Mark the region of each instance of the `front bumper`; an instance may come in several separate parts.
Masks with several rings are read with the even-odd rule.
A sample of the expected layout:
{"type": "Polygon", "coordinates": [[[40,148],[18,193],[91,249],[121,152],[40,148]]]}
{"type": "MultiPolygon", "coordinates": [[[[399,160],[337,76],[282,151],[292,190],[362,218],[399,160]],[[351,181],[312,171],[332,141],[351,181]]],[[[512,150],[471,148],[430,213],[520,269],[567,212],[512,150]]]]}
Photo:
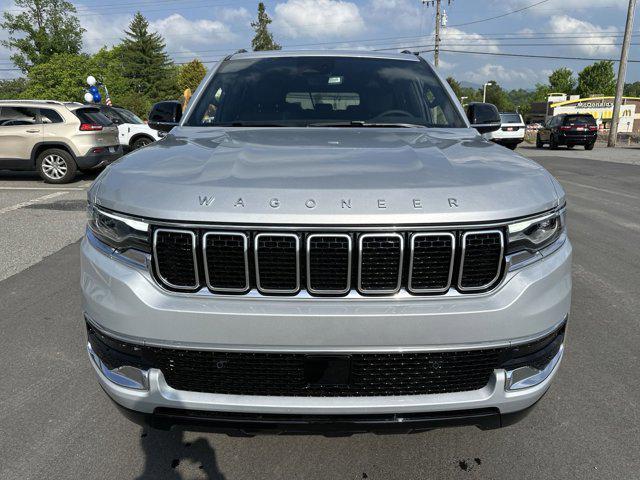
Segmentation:
{"type": "MultiPolygon", "coordinates": [[[[119,340],[151,346],[224,351],[329,353],[368,352],[418,352],[507,347],[541,337],[556,329],[568,315],[571,297],[571,245],[568,240],[553,254],[520,270],[508,273],[503,283],[492,293],[465,296],[413,297],[407,294],[381,298],[295,298],[248,296],[239,297],[169,293],[158,287],[148,270],[112,260],[108,253],[99,250],[85,238],[82,244],[82,271],[83,309],[93,327],[119,340]]],[[[219,394],[175,390],[168,385],[162,372],[154,367],[148,370],[143,390],[122,386],[111,380],[95,357],[92,362],[101,386],[115,402],[126,409],[145,415],[167,413],[177,423],[185,423],[179,419],[235,413],[254,415],[287,415],[289,419],[318,415],[390,415],[405,421],[403,415],[468,412],[461,415],[476,424],[475,416],[490,408],[498,417],[523,411],[535,404],[547,390],[558,369],[563,350],[561,348],[541,382],[529,387],[511,391],[505,388],[509,380],[505,369],[494,370],[488,383],[478,390],[452,393],[377,397],[299,397],[219,394]],[[193,412],[210,412],[199,416],[193,412]]]]}

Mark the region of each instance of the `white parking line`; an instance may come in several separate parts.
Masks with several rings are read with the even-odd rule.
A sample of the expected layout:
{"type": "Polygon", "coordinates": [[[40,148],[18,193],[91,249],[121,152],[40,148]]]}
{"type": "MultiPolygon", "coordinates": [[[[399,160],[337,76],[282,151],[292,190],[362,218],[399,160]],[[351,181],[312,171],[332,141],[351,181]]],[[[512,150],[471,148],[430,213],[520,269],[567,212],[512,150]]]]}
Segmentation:
{"type": "Polygon", "coordinates": [[[0,186],[0,190],[38,190],[61,191],[86,191],[90,185],[85,188],[81,187],[66,187],[68,188],[60,187],[6,187],[0,186]]]}
{"type": "Polygon", "coordinates": [[[0,209],[0,215],[13,211],[17,210],[24,207],[46,200],[61,196],[66,194],[68,192],[57,192],[49,194],[34,199],[23,202],[10,206],[0,209]]]}

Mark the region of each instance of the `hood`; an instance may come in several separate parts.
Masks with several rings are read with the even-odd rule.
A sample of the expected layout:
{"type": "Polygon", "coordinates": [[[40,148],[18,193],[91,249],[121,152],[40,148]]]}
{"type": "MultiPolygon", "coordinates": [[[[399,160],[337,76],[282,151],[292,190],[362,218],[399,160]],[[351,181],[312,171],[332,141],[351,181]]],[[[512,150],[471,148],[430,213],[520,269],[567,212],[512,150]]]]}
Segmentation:
{"type": "Polygon", "coordinates": [[[112,210],[154,219],[235,224],[409,224],[493,221],[525,216],[552,208],[558,204],[558,196],[551,176],[538,164],[485,140],[472,129],[292,128],[205,128],[183,127],[175,129],[162,140],[125,156],[110,166],[91,191],[97,203],[112,210]]]}

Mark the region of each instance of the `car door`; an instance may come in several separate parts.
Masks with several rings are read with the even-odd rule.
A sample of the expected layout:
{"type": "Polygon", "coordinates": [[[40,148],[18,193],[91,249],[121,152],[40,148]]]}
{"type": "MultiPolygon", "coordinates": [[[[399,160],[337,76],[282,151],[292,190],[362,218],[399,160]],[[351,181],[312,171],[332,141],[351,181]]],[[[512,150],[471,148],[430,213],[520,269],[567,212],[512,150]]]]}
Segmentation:
{"type": "Polygon", "coordinates": [[[0,160],[11,162],[10,168],[28,168],[33,150],[37,143],[41,142],[43,138],[43,130],[39,114],[37,108],[25,107],[17,105],[13,106],[9,105],[2,105],[0,108],[0,160]]]}
{"type": "Polygon", "coordinates": [[[544,126],[541,130],[541,138],[544,142],[548,142],[550,139],[551,130],[555,119],[557,117],[552,117],[545,122],[544,126]]]}

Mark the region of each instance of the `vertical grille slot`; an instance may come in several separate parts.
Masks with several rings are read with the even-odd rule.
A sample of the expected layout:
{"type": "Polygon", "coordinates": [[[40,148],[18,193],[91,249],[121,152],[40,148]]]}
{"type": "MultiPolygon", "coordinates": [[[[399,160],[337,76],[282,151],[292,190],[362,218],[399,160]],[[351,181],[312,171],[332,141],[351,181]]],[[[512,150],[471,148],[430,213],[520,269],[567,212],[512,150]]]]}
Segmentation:
{"type": "Polygon", "coordinates": [[[362,293],[385,294],[395,293],[399,291],[401,286],[404,240],[402,235],[396,233],[392,234],[382,234],[372,233],[359,236],[358,288],[362,293]]]}
{"type": "Polygon", "coordinates": [[[255,236],[255,245],[254,249],[256,269],[256,278],[257,288],[263,293],[296,293],[300,287],[299,240],[298,236],[294,234],[262,233],[255,236]]]}
{"type": "Polygon", "coordinates": [[[499,277],[501,272],[504,247],[503,233],[499,230],[475,231],[464,233],[462,237],[462,257],[459,278],[459,290],[464,291],[482,290],[491,286],[499,277]]]}
{"type": "Polygon", "coordinates": [[[249,288],[248,255],[248,239],[244,233],[222,232],[207,232],[203,238],[203,253],[205,274],[208,288],[213,291],[222,292],[246,292],[249,288]]]}
{"type": "Polygon", "coordinates": [[[343,294],[348,292],[351,287],[352,239],[350,235],[344,234],[312,234],[307,237],[307,288],[310,293],[319,294],[343,294]]]}
{"type": "Polygon", "coordinates": [[[455,246],[455,238],[453,234],[445,232],[437,233],[418,233],[411,236],[410,249],[411,258],[409,267],[408,290],[414,293],[443,292],[447,291],[451,284],[453,270],[455,246]]]}
{"type": "Polygon", "coordinates": [[[156,273],[160,280],[168,287],[181,290],[195,290],[199,285],[199,279],[197,266],[196,245],[196,235],[191,231],[167,229],[159,229],[154,232],[153,243],[153,250],[156,273]]]}

